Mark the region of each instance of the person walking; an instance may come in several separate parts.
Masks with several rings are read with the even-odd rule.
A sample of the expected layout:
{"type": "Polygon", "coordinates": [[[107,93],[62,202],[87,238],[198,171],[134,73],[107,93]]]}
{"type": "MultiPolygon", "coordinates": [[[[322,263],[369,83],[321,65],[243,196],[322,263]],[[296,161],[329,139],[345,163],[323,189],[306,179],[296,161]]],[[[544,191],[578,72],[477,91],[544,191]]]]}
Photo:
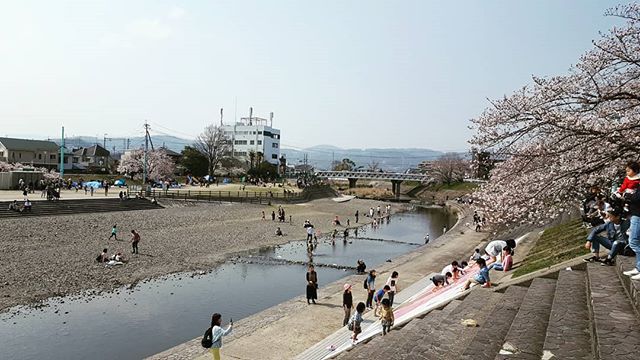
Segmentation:
{"type": "Polygon", "coordinates": [[[110,240],[112,237],[115,238],[116,242],[118,240],[117,237],[117,224],[114,224],[111,230],[111,234],[108,240],[110,240]]]}
{"type": "Polygon", "coordinates": [[[213,360],[221,360],[220,350],[222,347],[222,337],[230,334],[232,330],[233,326],[233,321],[231,320],[227,328],[225,329],[222,328],[222,315],[218,313],[214,313],[212,316],[211,325],[211,334],[212,344],[210,350],[209,350],[213,360]]]}
{"type": "Polygon", "coordinates": [[[139,254],[138,249],[138,243],[139,243],[141,238],[139,234],[139,233],[134,230],[131,230],[131,236],[132,250],[132,254],[139,254]]]}
{"type": "Polygon", "coordinates": [[[306,290],[306,294],[307,302],[309,305],[312,301],[316,305],[317,294],[318,282],[318,278],[313,265],[309,265],[308,270],[306,276],[307,283],[306,290]]]}
{"type": "Polygon", "coordinates": [[[343,309],[344,311],[343,326],[347,325],[351,315],[351,313],[353,306],[353,299],[351,291],[352,286],[350,285],[352,284],[344,284],[343,289],[344,289],[343,296],[343,309]]]}
{"type": "Polygon", "coordinates": [[[367,297],[366,304],[365,304],[367,308],[372,309],[373,307],[372,305],[373,297],[375,293],[375,286],[376,270],[371,270],[365,281],[366,287],[368,291],[367,297]]]}

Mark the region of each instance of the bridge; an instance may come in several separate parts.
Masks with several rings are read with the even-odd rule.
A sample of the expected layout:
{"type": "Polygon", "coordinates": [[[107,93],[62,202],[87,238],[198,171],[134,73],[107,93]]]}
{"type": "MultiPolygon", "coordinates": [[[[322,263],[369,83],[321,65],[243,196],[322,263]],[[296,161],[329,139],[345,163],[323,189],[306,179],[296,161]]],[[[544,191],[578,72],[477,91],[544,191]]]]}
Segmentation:
{"type": "Polygon", "coordinates": [[[428,175],[420,174],[389,173],[383,172],[370,172],[348,171],[319,171],[315,173],[316,177],[331,179],[347,179],[349,182],[349,188],[354,188],[358,179],[391,181],[392,185],[392,191],[396,198],[399,198],[400,194],[400,186],[403,181],[419,181],[423,183],[428,183],[433,181],[434,179],[428,175]]]}

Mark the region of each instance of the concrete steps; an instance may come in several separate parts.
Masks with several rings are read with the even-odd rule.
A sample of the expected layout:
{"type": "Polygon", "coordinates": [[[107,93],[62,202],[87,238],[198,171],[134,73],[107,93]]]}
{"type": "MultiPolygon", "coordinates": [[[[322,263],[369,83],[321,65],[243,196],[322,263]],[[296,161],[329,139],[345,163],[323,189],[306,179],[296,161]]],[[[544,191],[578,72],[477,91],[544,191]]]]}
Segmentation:
{"type": "Polygon", "coordinates": [[[548,359],[593,359],[593,354],[591,340],[590,314],[587,299],[587,284],[586,273],[582,271],[561,271],[558,275],[555,294],[548,325],[543,349],[543,353],[552,357],[548,359]]]}
{"type": "Polygon", "coordinates": [[[640,358],[640,322],[637,314],[614,267],[604,267],[597,264],[588,264],[587,269],[590,296],[593,319],[593,326],[595,330],[597,357],[602,360],[614,359],[619,360],[636,359],[640,358]]]}
{"type": "Polygon", "coordinates": [[[622,275],[622,271],[630,270],[636,264],[632,258],[619,257],[616,267],[602,266],[598,263],[588,264],[585,271],[577,270],[562,270],[548,278],[534,278],[529,284],[511,285],[503,294],[482,289],[475,289],[463,300],[456,300],[442,310],[433,311],[421,319],[414,319],[402,328],[393,330],[386,336],[377,337],[338,357],[340,359],[453,359],[476,360],[505,359],[541,359],[624,360],[639,359],[640,352],[640,281],[631,281],[629,277],[622,275]],[[475,319],[479,327],[466,327],[461,324],[461,319],[475,319]]]}
{"type": "Polygon", "coordinates": [[[546,335],[546,330],[549,320],[550,313],[556,287],[556,280],[544,278],[536,278],[532,282],[528,290],[505,338],[502,348],[495,358],[496,360],[513,359],[540,359],[546,335]]]}
{"type": "MultiPolygon", "coordinates": [[[[8,207],[11,202],[0,202],[0,219],[7,218],[13,218],[29,216],[50,216],[76,214],[104,212],[143,210],[163,208],[157,204],[152,204],[149,200],[143,199],[130,199],[123,202],[117,198],[90,198],[92,199],[72,200],[44,201],[33,201],[32,211],[28,212],[21,212],[9,211],[8,207]]],[[[21,206],[24,203],[18,202],[21,206]]]]}
{"type": "Polygon", "coordinates": [[[487,319],[463,353],[461,359],[468,360],[472,360],[493,359],[503,345],[503,341],[516,315],[527,292],[528,288],[519,286],[511,286],[505,292],[501,300],[492,310],[487,319]]]}

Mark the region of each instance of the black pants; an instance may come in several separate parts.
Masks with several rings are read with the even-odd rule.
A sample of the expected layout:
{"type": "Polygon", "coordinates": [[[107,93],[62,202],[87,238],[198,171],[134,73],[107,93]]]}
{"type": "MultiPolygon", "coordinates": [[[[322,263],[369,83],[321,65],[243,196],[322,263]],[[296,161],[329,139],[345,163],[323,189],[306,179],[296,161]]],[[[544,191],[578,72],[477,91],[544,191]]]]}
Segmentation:
{"type": "Polygon", "coordinates": [[[393,306],[394,299],[395,293],[394,291],[390,291],[386,294],[388,294],[388,297],[390,302],[390,306],[393,306]]]}
{"type": "Polygon", "coordinates": [[[366,302],[366,306],[368,307],[372,307],[372,302],[375,290],[368,290],[367,298],[366,302]]]}
{"type": "Polygon", "coordinates": [[[133,241],[132,244],[132,253],[138,254],[138,241],[133,241]]]}
{"type": "Polygon", "coordinates": [[[115,240],[117,240],[117,236],[116,233],[112,233],[109,238],[109,240],[113,237],[115,237],[115,240]]]}

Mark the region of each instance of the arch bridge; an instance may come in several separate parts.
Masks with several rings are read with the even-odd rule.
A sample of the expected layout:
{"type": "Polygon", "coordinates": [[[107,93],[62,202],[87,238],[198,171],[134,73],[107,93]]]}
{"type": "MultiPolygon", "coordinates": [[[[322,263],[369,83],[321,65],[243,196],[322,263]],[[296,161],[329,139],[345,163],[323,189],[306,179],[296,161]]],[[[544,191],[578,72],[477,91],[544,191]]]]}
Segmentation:
{"type": "Polygon", "coordinates": [[[422,174],[386,173],[388,172],[371,172],[349,171],[319,171],[314,174],[318,177],[329,179],[347,179],[349,182],[349,188],[355,188],[357,180],[361,179],[370,180],[377,180],[390,181],[392,184],[392,191],[395,197],[399,199],[400,193],[400,186],[403,181],[419,181],[423,183],[429,183],[434,180],[432,177],[422,174]]]}

